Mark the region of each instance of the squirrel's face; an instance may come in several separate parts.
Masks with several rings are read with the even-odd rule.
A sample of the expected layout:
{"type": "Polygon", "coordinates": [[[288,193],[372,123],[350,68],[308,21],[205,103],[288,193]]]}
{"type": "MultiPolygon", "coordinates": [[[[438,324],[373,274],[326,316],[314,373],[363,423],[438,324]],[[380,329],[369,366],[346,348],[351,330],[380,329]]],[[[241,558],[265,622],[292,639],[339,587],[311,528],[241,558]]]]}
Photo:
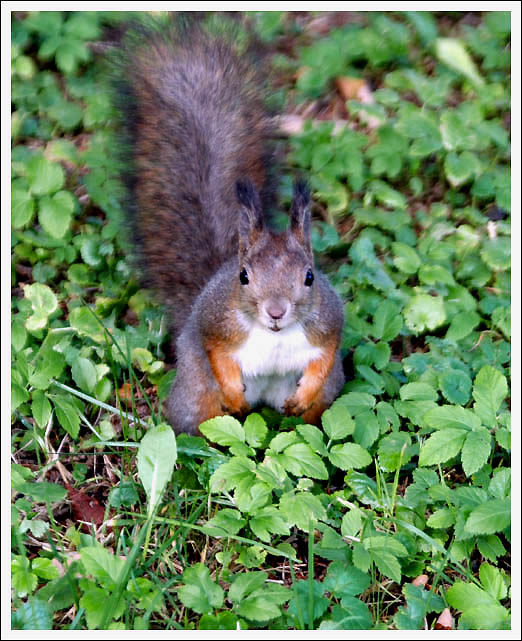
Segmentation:
{"type": "Polygon", "coordinates": [[[238,183],[238,198],[243,207],[240,220],[239,239],[239,271],[238,275],[239,293],[238,307],[245,319],[252,323],[256,322],[275,332],[305,320],[312,311],[315,297],[313,258],[310,241],[310,228],[309,195],[305,185],[296,185],[292,205],[291,225],[287,231],[277,234],[265,227],[258,195],[251,183],[238,183]]]}

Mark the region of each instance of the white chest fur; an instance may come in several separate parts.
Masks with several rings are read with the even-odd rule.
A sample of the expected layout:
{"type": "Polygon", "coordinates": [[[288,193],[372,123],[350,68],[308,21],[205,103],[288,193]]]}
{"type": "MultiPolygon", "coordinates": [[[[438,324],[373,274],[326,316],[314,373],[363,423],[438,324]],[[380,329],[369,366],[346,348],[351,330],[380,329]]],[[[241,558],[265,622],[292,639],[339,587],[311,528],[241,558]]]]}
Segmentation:
{"type": "Polygon", "coordinates": [[[285,401],[295,392],[297,382],[309,362],[320,357],[322,353],[322,348],[311,346],[301,326],[297,324],[277,332],[270,331],[256,324],[251,328],[247,339],[235,353],[234,358],[240,365],[245,386],[245,396],[250,405],[264,402],[281,411],[285,401]]]}

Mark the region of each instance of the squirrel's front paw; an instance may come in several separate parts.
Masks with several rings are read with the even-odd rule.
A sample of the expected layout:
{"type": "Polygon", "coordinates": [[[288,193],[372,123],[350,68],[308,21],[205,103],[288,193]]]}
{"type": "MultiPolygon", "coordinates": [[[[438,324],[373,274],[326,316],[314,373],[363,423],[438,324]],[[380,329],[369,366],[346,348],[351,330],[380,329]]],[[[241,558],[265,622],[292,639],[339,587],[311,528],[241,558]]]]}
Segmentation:
{"type": "Polygon", "coordinates": [[[242,415],[246,414],[250,411],[250,407],[245,398],[240,396],[232,397],[223,397],[221,402],[221,406],[223,410],[228,414],[233,414],[242,415]]]}
{"type": "Polygon", "coordinates": [[[304,404],[302,400],[296,394],[291,397],[287,399],[284,405],[284,412],[286,415],[295,416],[301,415],[303,413],[308,409],[308,406],[304,404]]]}

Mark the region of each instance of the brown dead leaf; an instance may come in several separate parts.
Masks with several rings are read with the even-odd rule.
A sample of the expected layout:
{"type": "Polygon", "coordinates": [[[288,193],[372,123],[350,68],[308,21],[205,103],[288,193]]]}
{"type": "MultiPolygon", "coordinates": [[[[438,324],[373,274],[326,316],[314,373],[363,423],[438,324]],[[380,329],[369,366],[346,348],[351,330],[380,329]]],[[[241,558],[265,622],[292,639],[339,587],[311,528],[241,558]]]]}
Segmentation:
{"type": "Polygon", "coordinates": [[[132,388],[129,383],[125,383],[120,387],[119,392],[120,400],[128,406],[132,406],[132,388]]]}
{"type": "Polygon", "coordinates": [[[338,90],[344,99],[345,100],[360,99],[359,93],[366,86],[366,82],[363,78],[347,77],[337,77],[335,83],[338,90]]]}
{"type": "Polygon", "coordinates": [[[435,629],[440,630],[450,630],[454,629],[454,620],[449,608],[445,608],[439,616],[435,625],[435,629]]]}
{"type": "Polygon", "coordinates": [[[428,580],[428,576],[424,574],[417,576],[412,582],[413,585],[418,586],[424,586],[426,585],[428,580]]]}
{"type": "Polygon", "coordinates": [[[66,487],[71,502],[74,519],[82,523],[82,529],[88,533],[90,531],[89,524],[94,524],[97,528],[104,522],[105,510],[95,497],[88,495],[85,491],[78,490],[67,484],[66,487]]]}

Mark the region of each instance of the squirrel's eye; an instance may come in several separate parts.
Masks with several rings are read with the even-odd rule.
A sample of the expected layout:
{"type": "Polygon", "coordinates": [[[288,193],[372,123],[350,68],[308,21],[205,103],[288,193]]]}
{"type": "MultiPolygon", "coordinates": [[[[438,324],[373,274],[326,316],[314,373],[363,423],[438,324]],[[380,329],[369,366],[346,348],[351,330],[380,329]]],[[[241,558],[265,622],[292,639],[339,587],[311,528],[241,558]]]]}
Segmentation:
{"type": "Polygon", "coordinates": [[[245,285],[249,283],[249,280],[247,272],[245,268],[243,268],[240,273],[239,277],[240,279],[240,283],[243,285],[245,285]]]}
{"type": "Polygon", "coordinates": [[[310,268],[307,272],[304,284],[306,286],[311,286],[314,280],[314,275],[311,269],[310,268]]]}

